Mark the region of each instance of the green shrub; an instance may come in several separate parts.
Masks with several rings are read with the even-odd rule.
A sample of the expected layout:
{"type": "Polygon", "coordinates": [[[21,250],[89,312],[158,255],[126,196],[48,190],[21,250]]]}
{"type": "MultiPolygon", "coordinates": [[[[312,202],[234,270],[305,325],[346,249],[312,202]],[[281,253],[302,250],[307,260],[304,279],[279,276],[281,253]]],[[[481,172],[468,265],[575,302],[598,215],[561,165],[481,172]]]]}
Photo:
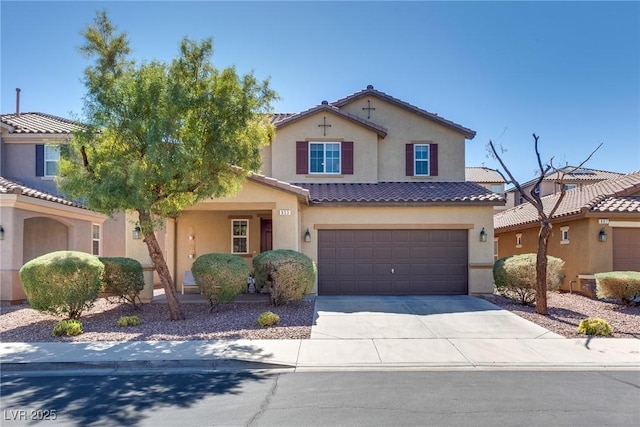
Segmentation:
{"type": "Polygon", "coordinates": [[[257,324],[262,327],[271,326],[275,325],[279,323],[280,319],[279,315],[269,311],[260,314],[257,320],[257,324]]]}
{"type": "Polygon", "coordinates": [[[144,281],[143,268],[139,261],[131,258],[121,257],[100,257],[99,259],[105,266],[104,272],[102,280],[103,284],[102,290],[120,301],[130,303],[135,307],[142,303],[139,296],[145,285],[144,281]]]}
{"type": "Polygon", "coordinates": [[[60,322],[53,328],[52,335],[57,337],[60,336],[74,336],[79,335],[83,333],[82,324],[79,320],[75,319],[67,319],[60,322]]]}
{"type": "MultiPolygon", "coordinates": [[[[498,293],[522,304],[532,304],[535,300],[536,274],[536,254],[520,254],[506,257],[499,259],[494,263],[493,272],[494,282],[498,293]]],[[[558,258],[547,256],[547,290],[558,290],[562,282],[564,275],[563,271],[564,265],[564,261],[558,258]]]]}
{"type": "Polygon", "coordinates": [[[596,294],[598,298],[612,298],[621,300],[626,304],[632,302],[635,298],[640,297],[640,272],[632,271],[616,271],[612,272],[595,273],[596,283],[596,294]]]}
{"type": "Polygon", "coordinates": [[[96,256],[81,252],[71,251],[60,251],[50,253],[34,259],[24,264],[19,273],[26,295],[31,307],[39,311],[51,313],[55,315],[66,314],[69,319],[78,319],[83,311],[90,308],[98,297],[104,270],[104,266],[96,256]]]}
{"type": "Polygon", "coordinates": [[[587,335],[593,335],[610,336],[612,333],[612,329],[606,320],[599,318],[589,318],[581,320],[581,321],[577,329],[578,332],[587,335]]]}
{"type": "Polygon", "coordinates": [[[140,325],[140,320],[138,316],[122,316],[117,320],[117,325],[121,327],[136,326],[140,325]]]}
{"type": "Polygon", "coordinates": [[[239,256],[230,254],[212,253],[203,255],[197,258],[193,264],[191,270],[197,285],[202,294],[208,299],[212,307],[216,304],[229,302],[233,300],[245,290],[247,285],[247,279],[250,273],[250,270],[246,262],[239,256]]]}
{"type": "Polygon", "coordinates": [[[276,306],[302,300],[312,289],[316,278],[316,265],[308,256],[296,251],[283,249],[263,252],[253,259],[254,271],[256,282],[260,287],[270,286],[271,300],[276,306]]]}

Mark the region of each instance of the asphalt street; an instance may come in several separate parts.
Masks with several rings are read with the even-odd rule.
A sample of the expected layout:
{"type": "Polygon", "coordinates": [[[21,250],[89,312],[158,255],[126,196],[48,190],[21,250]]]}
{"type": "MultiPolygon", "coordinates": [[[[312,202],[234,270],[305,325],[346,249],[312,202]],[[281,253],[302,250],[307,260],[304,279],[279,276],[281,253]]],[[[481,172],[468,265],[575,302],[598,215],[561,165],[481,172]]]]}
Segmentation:
{"type": "Polygon", "coordinates": [[[147,375],[7,377],[2,379],[1,425],[6,426],[46,425],[51,426],[359,426],[497,426],[560,426],[634,426],[640,417],[640,371],[475,371],[471,372],[449,371],[423,372],[412,371],[362,372],[272,372],[246,371],[242,372],[147,375]]]}

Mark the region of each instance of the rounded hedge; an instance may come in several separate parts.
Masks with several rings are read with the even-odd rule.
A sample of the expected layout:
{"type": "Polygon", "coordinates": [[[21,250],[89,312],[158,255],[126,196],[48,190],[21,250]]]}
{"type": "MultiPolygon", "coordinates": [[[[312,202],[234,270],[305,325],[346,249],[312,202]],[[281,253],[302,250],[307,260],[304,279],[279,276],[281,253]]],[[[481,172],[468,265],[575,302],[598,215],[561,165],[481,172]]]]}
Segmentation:
{"type": "MultiPolygon", "coordinates": [[[[536,254],[530,253],[508,256],[497,260],[494,264],[493,271],[494,282],[497,292],[506,297],[524,304],[532,304],[535,300],[536,276],[536,254]]],[[[558,290],[564,277],[564,261],[557,257],[547,256],[547,290],[558,290]]]]}
{"type": "Polygon", "coordinates": [[[247,279],[250,273],[250,269],[244,259],[236,255],[217,253],[212,253],[199,256],[193,264],[191,270],[197,285],[202,294],[209,300],[212,306],[218,303],[226,303],[232,301],[246,289],[247,283],[247,279]]]}
{"type": "Polygon", "coordinates": [[[145,285],[144,281],[143,268],[140,262],[134,259],[125,257],[100,257],[99,259],[105,266],[103,277],[103,284],[102,291],[122,301],[128,302],[136,306],[141,303],[139,295],[145,285]]]}
{"type": "Polygon", "coordinates": [[[29,303],[34,309],[56,315],[65,314],[71,319],[78,319],[83,311],[90,308],[99,295],[104,270],[104,266],[96,256],[86,253],[74,251],[57,251],[36,258],[26,263],[18,272],[29,303]]]}
{"type": "Polygon", "coordinates": [[[640,272],[634,271],[614,271],[610,272],[595,273],[596,283],[596,293],[598,298],[609,298],[618,299],[627,304],[629,304],[640,296],[640,272]]]}
{"type": "Polygon", "coordinates": [[[276,306],[302,300],[313,288],[317,273],[316,266],[312,259],[302,253],[292,250],[281,249],[263,252],[253,259],[254,273],[258,287],[270,287],[271,299],[276,306]]]}

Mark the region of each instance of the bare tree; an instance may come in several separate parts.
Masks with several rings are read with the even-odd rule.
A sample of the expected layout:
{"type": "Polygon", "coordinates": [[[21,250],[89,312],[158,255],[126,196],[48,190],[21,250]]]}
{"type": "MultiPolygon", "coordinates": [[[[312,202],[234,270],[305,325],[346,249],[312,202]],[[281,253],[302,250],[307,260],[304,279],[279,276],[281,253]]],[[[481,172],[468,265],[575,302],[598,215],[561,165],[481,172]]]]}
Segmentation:
{"type": "Polygon", "coordinates": [[[553,165],[553,156],[547,164],[543,164],[538,147],[539,135],[533,134],[536,157],[540,173],[529,193],[525,192],[501,158],[491,140],[488,145],[492,152],[509,178],[509,180],[499,171],[507,183],[512,183],[526,201],[530,203],[537,211],[540,227],[538,238],[536,265],[536,312],[543,315],[548,315],[547,300],[547,253],[548,241],[552,227],[552,220],[566,193],[565,177],[572,174],[584,165],[603,144],[598,145],[585,160],[575,167],[566,167],[561,169],[553,165]],[[551,205],[545,207],[540,196],[540,192],[536,190],[542,182],[551,172],[556,174],[555,183],[560,189],[559,195],[551,205]]]}

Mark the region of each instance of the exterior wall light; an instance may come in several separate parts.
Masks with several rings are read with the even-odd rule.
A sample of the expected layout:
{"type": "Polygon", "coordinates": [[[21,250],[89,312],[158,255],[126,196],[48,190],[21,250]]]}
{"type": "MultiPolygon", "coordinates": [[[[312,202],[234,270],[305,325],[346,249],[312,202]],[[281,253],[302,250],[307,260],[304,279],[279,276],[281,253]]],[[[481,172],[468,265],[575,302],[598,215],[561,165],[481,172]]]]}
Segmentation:
{"type": "Polygon", "coordinates": [[[487,240],[487,234],[484,228],[484,226],[480,232],[479,237],[480,242],[486,242],[487,240]]]}
{"type": "Polygon", "coordinates": [[[0,224],[0,240],[4,240],[4,229],[0,224]]]}
{"type": "Polygon", "coordinates": [[[601,242],[606,242],[607,240],[607,234],[603,227],[599,232],[598,236],[598,240],[601,242]]]}
{"type": "Polygon", "coordinates": [[[139,225],[136,225],[132,232],[132,238],[135,240],[140,240],[141,238],[141,229],[139,225]]]}
{"type": "Polygon", "coordinates": [[[311,234],[309,229],[307,227],[307,229],[304,235],[304,242],[308,243],[311,242],[311,234]]]}

